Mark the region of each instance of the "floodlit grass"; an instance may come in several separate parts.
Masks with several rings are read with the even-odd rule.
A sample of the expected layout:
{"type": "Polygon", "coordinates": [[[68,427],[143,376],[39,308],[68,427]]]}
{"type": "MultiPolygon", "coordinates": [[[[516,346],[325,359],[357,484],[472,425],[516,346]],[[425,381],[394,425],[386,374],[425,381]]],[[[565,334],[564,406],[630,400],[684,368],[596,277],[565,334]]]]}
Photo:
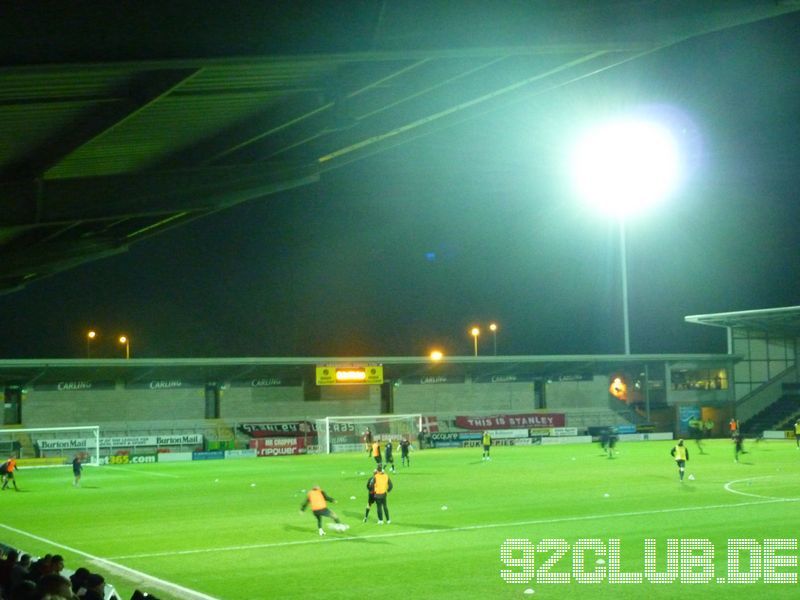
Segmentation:
{"type": "MultiPolygon", "coordinates": [[[[668,442],[619,444],[617,457],[608,460],[597,446],[494,447],[491,462],[481,461],[481,449],[426,450],[412,453],[413,465],[391,476],[396,487],[388,499],[393,523],[378,527],[374,506],[367,524],[362,523],[371,459],[364,454],[309,456],[85,468],[81,488],[72,488],[70,469],[25,469],[18,474],[19,493],[7,490],[0,495],[0,541],[36,554],[61,553],[68,567],[86,566],[107,576],[126,600],[137,586],[162,598],[216,598],[230,600],[281,598],[592,598],[779,598],[797,598],[798,583],[721,584],[716,578],[726,576],[728,539],[797,539],[800,490],[800,453],[791,442],[771,441],[747,444],[748,453],[735,465],[730,441],[713,439],[702,456],[691,441],[687,473],[695,477],[680,484],[668,442]],[[669,538],[708,539],[715,547],[713,583],[624,584],[576,582],[572,545],[585,538],[596,538],[606,547],[619,539],[622,572],[644,573],[644,539],[656,539],[656,571],[667,571],[666,546],[669,538]],[[500,575],[503,568],[522,574],[522,568],[501,563],[501,547],[506,539],[528,539],[534,547],[545,539],[565,539],[571,549],[548,571],[565,574],[571,583],[545,583],[543,573],[533,574],[528,582],[506,583],[500,575]],[[338,501],[332,507],[351,528],[319,538],[312,513],[299,513],[306,489],[317,483],[338,501]]],[[[586,571],[613,567],[607,555],[585,552],[586,571]]],[[[797,547],[776,552],[794,562],[775,571],[798,575],[797,547]]],[[[539,569],[552,553],[531,553],[539,569]]],[[[742,570],[749,570],[745,553],[742,570]]]]}

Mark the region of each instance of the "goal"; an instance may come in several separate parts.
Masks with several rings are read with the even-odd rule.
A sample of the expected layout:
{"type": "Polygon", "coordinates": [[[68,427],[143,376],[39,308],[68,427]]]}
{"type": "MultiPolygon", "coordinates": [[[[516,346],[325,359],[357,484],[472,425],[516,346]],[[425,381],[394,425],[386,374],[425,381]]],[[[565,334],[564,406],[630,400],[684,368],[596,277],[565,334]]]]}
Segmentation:
{"type": "Polygon", "coordinates": [[[343,416],[327,417],[316,421],[319,453],[353,452],[365,450],[365,434],[368,429],[374,440],[383,441],[403,439],[416,440],[422,426],[422,414],[407,414],[402,415],[343,416]]]}
{"type": "Polygon", "coordinates": [[[76,427],[34,428],[24,429],[0,429],[0,452],[7,456],[13,454],[27,462],[26,466],[56,466],[69,465],[76,455],[80,456],[82,464],[99,465],[100,447],[99,426],[82,426],[76,427]]]}

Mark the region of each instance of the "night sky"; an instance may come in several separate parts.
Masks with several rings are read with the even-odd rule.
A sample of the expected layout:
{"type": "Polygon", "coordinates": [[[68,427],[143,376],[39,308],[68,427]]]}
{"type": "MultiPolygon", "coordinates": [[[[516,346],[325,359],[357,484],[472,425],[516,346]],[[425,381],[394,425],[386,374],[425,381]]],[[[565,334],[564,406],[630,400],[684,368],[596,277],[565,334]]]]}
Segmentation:
{"type": "Polygon", "coordinates": [[[797,14],[688,41],[507,109],[419,139],[323,175],[319,183],[236,207],[134,245],[129,252],[29,284],[24,290],[0,297],[0,358],[77,358],[86,356],[85,333],[90,326],[100,333],[94,356],[121,356],[121,349],[112,342],[119,333],[130,335],[133,358],[260,356],[423,356],[436,346],[452,356],[472,354],[471,325],[481,326],[480,353],[492,353],[488,322],[499,323],[498,354],[531,355],[619,353],[623,352],[618,230],[614,222],[586,209],[575,196],[565,166],[569,143],[581,128],[604,116],[644,107],[672,117],[685,149],[688,176],[667,202],[627,223],[631,349],[633,353],[726,352],[724,330],[683,323],[686,315],[800,305],[800,163],[800,18],[797,14]]]}

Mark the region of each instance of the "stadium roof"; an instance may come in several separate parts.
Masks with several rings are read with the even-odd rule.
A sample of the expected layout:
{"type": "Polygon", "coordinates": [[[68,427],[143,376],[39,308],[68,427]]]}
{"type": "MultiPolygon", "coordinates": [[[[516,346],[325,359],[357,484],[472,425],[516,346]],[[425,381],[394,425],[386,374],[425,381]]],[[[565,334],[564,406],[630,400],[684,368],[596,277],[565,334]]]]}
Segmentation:
{"type": "Polygon", "coordinates": [[[0,269],[0,293],[20,288],[30,281],[126,250],[133,242],[238,204],[315,182],[325,172],[408,141],[573,82],[683,40],[800,10],[798,2],[766,0],[648,0],[597,3],[573,0],[494,3],[424,0],[396,3],[365,0],[348,2],[239,0],[222,8],[216,2],[141,0],[137,2],[4,2],[0,8],[0,269]]]}
{"type": "Polygon", "coordinates": [[[123,381],[130,383],[170,379],[201,382],[217,382],[269,378],[303,378],[314,381],[314,367],[326,365],[384,365],[384,381],[397,381],[405,378],[439,376],[456,376],[485,377],[509,375],[523,375],[546,379],[571,378],[577,375],[610,373],[616,370],[643,369],[646,364],[671,364],[685,366],[694,364],[723,365],[741,358],[725,354],[677,354],[649,355],[605,355],[446,357],[440,362],[434,362],[426,357],[351,357],[176,359],[29,359],[0,361],[0,385],[31,386],[69,381],[123,381]]]}
{"type": "Polygon", "coordinates": [[[764,332],[792,337],[800,336],[800,306],[732,312],[688,316],[684,317],[686,322],[713,326],[764,332]]]}

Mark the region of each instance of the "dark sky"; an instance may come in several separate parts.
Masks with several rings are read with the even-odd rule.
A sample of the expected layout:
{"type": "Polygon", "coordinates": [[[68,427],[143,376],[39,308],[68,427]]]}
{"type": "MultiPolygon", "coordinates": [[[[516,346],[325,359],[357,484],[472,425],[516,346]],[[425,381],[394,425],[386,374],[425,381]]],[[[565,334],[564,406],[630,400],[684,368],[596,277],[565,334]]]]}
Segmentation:
{"type": "MultiPolygon", "coordinates": [[[[586,354],[623,352],[618,232],[614,223],[584,208],[575,197],[564,169],[567,140],[595,116],[653,105],[679,117],[689,170],[686,180],[667,202],[627,224],[631,341],[632,353],[725,352],[724,331],[682,322],[685,315],[800,305],[800,160],[800,17],[789,16],[695,39],[514,107],[415,141],[324,175],[318,184],[243,205],[137,244],[128,253],[29,284],[24,290],[0,297],[0,358],[82,357],[86,355],[85,332],[91,326],[100,332],[95,355],[119,356],[112,338],[122,331],[132,337],[132,357],[423,355],[436,345],[448,354],[472,354],[469,326],[497,320],[499,354],[586,354]]],[[[481,353],[491,352],[489,331],[481,337],[481,353]]]]}

